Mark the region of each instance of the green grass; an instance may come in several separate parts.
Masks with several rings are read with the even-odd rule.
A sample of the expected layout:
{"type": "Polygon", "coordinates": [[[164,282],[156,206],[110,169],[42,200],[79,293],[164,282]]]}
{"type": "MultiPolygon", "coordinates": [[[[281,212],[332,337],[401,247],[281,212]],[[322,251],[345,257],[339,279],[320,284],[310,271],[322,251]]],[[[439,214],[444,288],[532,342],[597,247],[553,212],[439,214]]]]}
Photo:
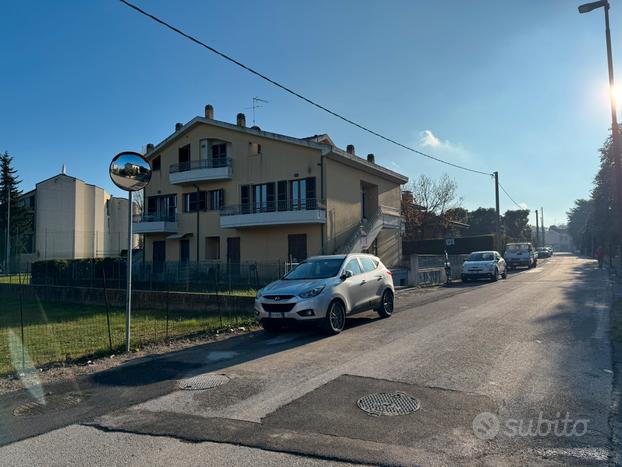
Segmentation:
{"type": "MultiPolygon", "coordinates": [[[[24,357],[26,368],[32,366],[37,367],[51,363],[104,355],[110,352],[106,307],[100,306],[64,304],[38,301],[31,297],[25,297],[22,302],[24,357]]],[[[132,315],[132,349],[139,348],[146,344],[219,329],[251,324],[254,320],[252,309],[235,312],[223,312],[221,316],[201,312],[169,311],[168,330],[166,311],[134,309],[132,315]]],[[[22,369],[20,302],[18,296],[5,294],[0,296],[0,370],[0,375],[13,373],[22,369]]],[[[125,311],[118,308],[110,309],[110,334],[113,352],[119,352],[124,348],[125,330],[125,311]]]]}
{"type": "Polygon", "coordinates": [[[14,285],[23,284],[30,284],[30,273],[23,273],[25,274],[20,274],[4,275],[0,276],[0,284],[16,284],[14,285]]]}

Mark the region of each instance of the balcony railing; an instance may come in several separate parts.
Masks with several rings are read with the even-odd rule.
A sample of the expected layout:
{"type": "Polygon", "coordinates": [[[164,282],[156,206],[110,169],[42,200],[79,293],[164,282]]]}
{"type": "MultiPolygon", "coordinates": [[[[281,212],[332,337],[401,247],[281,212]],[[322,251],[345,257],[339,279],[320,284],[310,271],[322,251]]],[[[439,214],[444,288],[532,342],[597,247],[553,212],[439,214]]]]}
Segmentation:
{"type": "Polygon", "coordinates": [[[316,210],[325,210],[325,204],[323,200],[312,198],[300,200],[283,200],[260,203],[253,203],[234,205],[224,207],[220,212],[222,216],[226,216],[250,214],[278,212],[305,211],[316,210]]]}
{"type": "Polygon", "coordinates": [[[178,227],[178,220],[176,212],[175,214],[145,214],[133,216],[133,228],[135,234],[164,233],[177,233],[178,227]]]}
{"type": "Polygon", "coordinates": [[[207,169],[220,168],[231,167],[232,163],[232,158],[212,158],[210,159],[206,159],[196,160],[174,164],[170,165],[169,173],[187,172],[192,170],[207,169]]]}
{"type": "Polygon", "coordinates": [[[172,222],[174,223],[178,221],[177,213],[173,214],[138,214],[133,216],[133,223],[150,222],[172,222]]]}
{"type": "Polygon", "coordinates": [[[324,224],[326,220],[326,213],[325,204],[322,200],[314,199],[307,199],[303,200],[289,200],[228,206],[221,210],[220,223],[220,228],[244,228],[300,224],[324,224]]]}

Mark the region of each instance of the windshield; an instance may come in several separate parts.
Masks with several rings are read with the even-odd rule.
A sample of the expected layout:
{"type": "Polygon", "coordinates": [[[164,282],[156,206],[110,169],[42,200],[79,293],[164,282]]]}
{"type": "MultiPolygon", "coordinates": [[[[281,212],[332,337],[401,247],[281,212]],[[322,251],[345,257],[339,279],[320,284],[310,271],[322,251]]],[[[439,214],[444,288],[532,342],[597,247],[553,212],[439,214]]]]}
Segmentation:
{"type": "Polygon", "coordinates": [[[508,244],[506,248],[506,251],[511,252],[527,250],[528,248],[528,244],[508,244]]]}
{"type": "Polygon", "coordinates": [[[489,252],[479,252],[475,253],[471,253],[467,259],[467,261],[490,261],[494,260],[494,254],[489,252]]]}
{"type": "Polygon", "coordinates": [[[344,259],[342,258],[325,258],[321,259],[314,259],[305,261],[300,264],[283,278],[286,280],[319,279],[336,276],[339,271],[344,259]]]}

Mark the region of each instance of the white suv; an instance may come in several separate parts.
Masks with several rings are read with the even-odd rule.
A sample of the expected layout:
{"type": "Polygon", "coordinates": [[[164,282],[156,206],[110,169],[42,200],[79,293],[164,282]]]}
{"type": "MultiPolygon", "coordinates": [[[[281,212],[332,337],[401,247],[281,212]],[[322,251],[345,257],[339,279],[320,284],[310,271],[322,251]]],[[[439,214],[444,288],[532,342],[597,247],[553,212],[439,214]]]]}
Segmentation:
{"type": "Polygon", "coordinates": [[[374,309],[384,318],[392,315],[394,304],[394,287],[391,273],[376,256],[365,254],[349,254],[312,257],[304,261],[278,281],[273,282],[257,292],[254,309],[257,319],[267,331],[278,331],[286,320],[293,320],[303,322],[316,322],[322,325],[324,331],[330,334],[336,334],[344,330],[347,314],[374,309]]]}

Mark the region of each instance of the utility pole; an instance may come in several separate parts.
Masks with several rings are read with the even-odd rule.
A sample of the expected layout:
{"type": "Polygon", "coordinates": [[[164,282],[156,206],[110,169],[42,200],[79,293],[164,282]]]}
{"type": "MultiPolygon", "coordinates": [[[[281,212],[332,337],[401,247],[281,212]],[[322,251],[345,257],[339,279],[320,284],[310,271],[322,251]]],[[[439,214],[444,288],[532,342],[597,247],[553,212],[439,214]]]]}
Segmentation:
{"type": "Polygon", "coordinates": [[[536,218],[536,246],[540,246],[539,237],[540,231],[539,227],[538,214],[539,214],[537,209],[535,210],[536,218]]]}
{"type": "Polygon", "coordinates": [[[543,209],[541,206],[541,216],[540,216],[542,232],[542,245],[545,246],[546,246],[545,227],[544,220],[543,209]]]}
{"type": "MultiPolygon", "coordinates": [[[[197,184],[193,184],[196,190],[196,251],[196,258],[197,266],[200,262],[200,257],[199,253],[200,241],[199,233],[200,223],[200,188],[197,184]]],[[[206,200],[206,204],[207,202],[210,200],[206,200]]]]}
{"type": "Polygon", "coordinates": [[[498,172],[496,171],[494,172],[495,184],[495,192],[496,214],[496,250],[501,251],[501,236],[500,213],[499,190],[499,181],[498,172]]]}
{"type": "Polygon", "coordinates": [[[11,192],[10,189],[10,185],[7,184],[7,195],[6,199],[7,213],[7,218],[6,241],[6,262],[5,273],[9,275],[10,263],[10,250],[11,246],[10,235],[10,213],[11,209],[10,196],[11,192]]]}

